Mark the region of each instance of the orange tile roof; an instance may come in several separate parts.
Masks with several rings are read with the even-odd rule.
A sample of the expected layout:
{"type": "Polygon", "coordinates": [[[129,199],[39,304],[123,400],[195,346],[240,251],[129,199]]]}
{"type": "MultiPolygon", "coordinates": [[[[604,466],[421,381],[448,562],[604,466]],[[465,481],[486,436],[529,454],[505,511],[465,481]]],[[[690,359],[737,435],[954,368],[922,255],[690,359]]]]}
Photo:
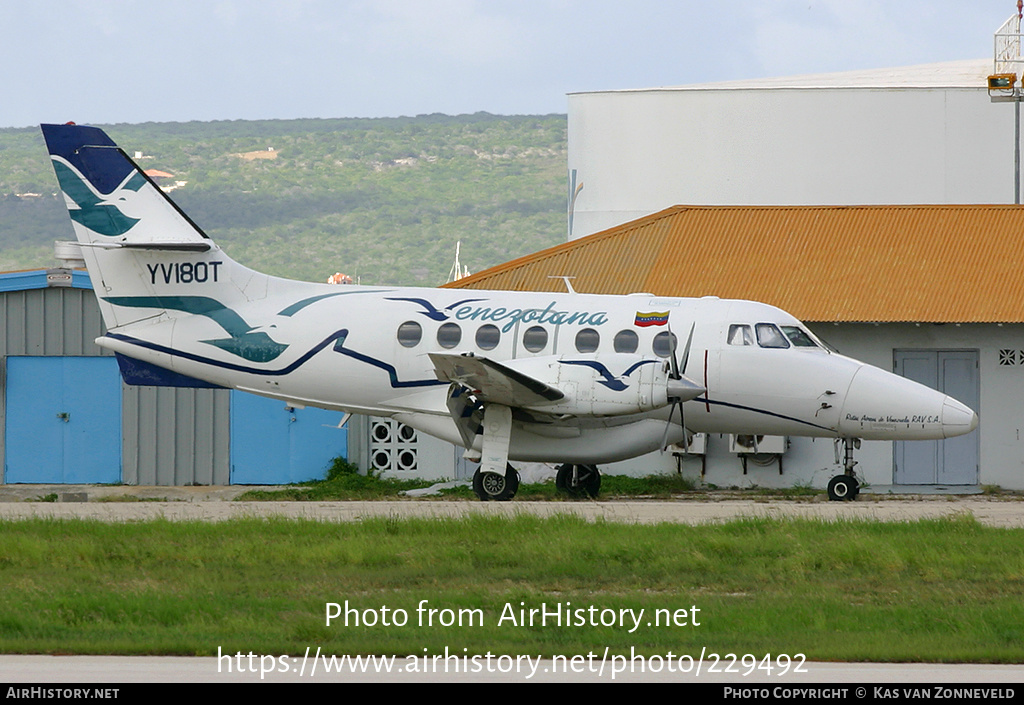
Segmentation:
{"type": "Polygon", "coordinates": [[[1024,259],[1018,239],[1024,235],[1024,207],[1008,205],[927,205],[911,206],[779,207],[679,206],[485,270],[447,286],[458,288],[564,291],[563,282],[550,276],[573,276],[573,288],[582,293],[622,294],[641,291],[663,296],[715,296],[763,301],[777,306],[803,320],[827,322],[1024,322],[1024,259]]]}

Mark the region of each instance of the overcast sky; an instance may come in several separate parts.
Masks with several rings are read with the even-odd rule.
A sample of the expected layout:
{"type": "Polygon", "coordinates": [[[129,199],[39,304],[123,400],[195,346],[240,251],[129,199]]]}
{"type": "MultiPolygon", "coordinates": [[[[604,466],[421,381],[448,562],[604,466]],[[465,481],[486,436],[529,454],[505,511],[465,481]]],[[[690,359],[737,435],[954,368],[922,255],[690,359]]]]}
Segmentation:
{"type": "Polygon", "coordinates": [[[28,126],[43,122],[96,123],[318,117],[372,117],[485,111],[498,114],[565,113],[567,92],[655,86],[884,67],[991,57],[994,31],[1017,10],[1013,0],[487,0],[0,0],[0,64],[6,68],[0,86],[0,127],[28,126]]]}

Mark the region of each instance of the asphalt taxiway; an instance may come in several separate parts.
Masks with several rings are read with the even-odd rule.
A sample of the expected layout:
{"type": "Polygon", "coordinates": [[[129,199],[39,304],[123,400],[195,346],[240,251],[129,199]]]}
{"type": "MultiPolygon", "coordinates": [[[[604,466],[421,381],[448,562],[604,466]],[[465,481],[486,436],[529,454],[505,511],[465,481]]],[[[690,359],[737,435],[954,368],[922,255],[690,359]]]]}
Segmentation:
{"type": "Polygon", "coordinates": [[[854,502],[724,498],[665,500],[551,501],[490,503],[431,499],[409,499],[389,501],[298,502],[290,501],[237,501],[233,498],[249,488],[179,488],[169,487],[141,488],[111,487],[82,489],[21,485],[0,489],[0,519],[39,517],[87,518],[105,521],[141,521],[153,519],[218,521],[241,517],[282,517],[331,521],[356,521],[371,517],[421,518],[458,517],[473,513],[499,516],[572,514],[585,519],[649,524],[663,522],[698,524],[752,517],[801,517],[828,521],[855,520],[901,521],[970,515],[984,525],[1008,528],[1024,527],[1024,500],[1014,497],[924,495],[912,498],[892,498],[864,495],[854,502]]]}

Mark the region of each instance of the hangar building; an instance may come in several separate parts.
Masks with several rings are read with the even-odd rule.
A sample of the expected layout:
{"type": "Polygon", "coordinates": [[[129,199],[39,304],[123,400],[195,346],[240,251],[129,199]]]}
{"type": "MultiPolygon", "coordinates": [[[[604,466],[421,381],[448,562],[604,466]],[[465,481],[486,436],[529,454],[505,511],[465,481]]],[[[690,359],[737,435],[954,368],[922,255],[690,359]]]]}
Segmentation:
{"type": "MultiPolygon", "coordinates": [[[[792,207],[678,206],[478,273],[453,284],[463,289],[560,290],[563,276],[573,276],[573,288],[582,293],[627,294],[640,291],[637,310],[669,306],[664,297],[712,295],[770,302],[808,323],[817,335],[845,354],[941,389],[979,412],[980,428],[967,436],[942,441],[866,442],[855,455],[860,476],[873,486],[995,485],[1024,490],[1024,447],[1019,434],[1024,422],[1024,286],[1017,270],[1015,233],[1024,230],[1024,210],[1017,206],[984,205],[792,207]]],[[[805,482],[821,487],[838,471],[834,443],[826,439],[760,437],[758,445],[722,435],[698,439],[692,453],[656,454],[608,466],[606,471],[646,474],[680,469],[719,486],[786,486],[805,482]]]]}
{"type": "MultiPolygon", "coordinates": [[[[1024,490],[1018,428],[1023,420],[1016,369],[1021,368],[1024,307],[1013,293],[1013,235],[1021,224],[1016,208],[985,205],[1014,203],[1014,109],[990,100],[986,78],[994,72],[992,60],[973,60],[900,68],[683,86],[570,94],[568,103],[569,239],[581,247],[562,246],[484,273],[459,285],[501,288],[544,289],[554,287],[547,275],[574,276],[575,289],[594,293],[644,291],[660,296],[713,295],[769,302],[812,324],[816,333],[849,355],[944,389],[980,412],[981,428],[958,442],[900,444],[867,442],[857,454],[859,473],[874,486],[997,484],[1024,490]]],[[[697,441],[708,482],[720,485],[823,485],[838,466],[831,442],[775,438],[750,448],[739,439],[708,438],[697,441]]],[[[608,471],[646,472],[671,469],[671,458],[650,457],[613,466],[608,471]]],[[[681,468],[695,461],[689,455],[678,455],[681,468]]]]}

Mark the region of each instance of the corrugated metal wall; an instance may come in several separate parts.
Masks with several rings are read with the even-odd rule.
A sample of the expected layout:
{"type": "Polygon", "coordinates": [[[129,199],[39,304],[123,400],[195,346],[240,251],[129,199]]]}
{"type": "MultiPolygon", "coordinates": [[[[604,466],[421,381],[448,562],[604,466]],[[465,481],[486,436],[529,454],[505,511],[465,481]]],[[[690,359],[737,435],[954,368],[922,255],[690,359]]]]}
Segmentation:
{"type": "Polygon", "coordinates": [[[3,292],[0,296],[0,313],[2,317],[0,324],[0,353],[5,357],[9,355],[47,355],[96,356],[112,354],[95,345],[94,340],[103,333],[99,310],[92,291],[67,287],[45,288],[3,292]]]}
{"type": "Polygon", "coordinates": [[[228,485],[230,477],[229,450],[229,390],[132,386],[124,384],[123,401],[123,482],[133,485],[228,485]]]}
{"type": "MultiPolygon", "coordinates": [[[[124,483],[152,485],[228,484],[230,475],[229,456],[229,398],[226,390],[135,387],[124,385],[122,401],[122,479],[124,483]]],[[[0,429],[6,429],[6,357],[13,355],[48,356],[107,356],[111,354],[95,345],[94,340],[105,332],[93,291],[74,287],[49,287],[0,292],[0,429]]],[[[5,434],[0,432],[0,462],[5,458],[5,434]]]]}

